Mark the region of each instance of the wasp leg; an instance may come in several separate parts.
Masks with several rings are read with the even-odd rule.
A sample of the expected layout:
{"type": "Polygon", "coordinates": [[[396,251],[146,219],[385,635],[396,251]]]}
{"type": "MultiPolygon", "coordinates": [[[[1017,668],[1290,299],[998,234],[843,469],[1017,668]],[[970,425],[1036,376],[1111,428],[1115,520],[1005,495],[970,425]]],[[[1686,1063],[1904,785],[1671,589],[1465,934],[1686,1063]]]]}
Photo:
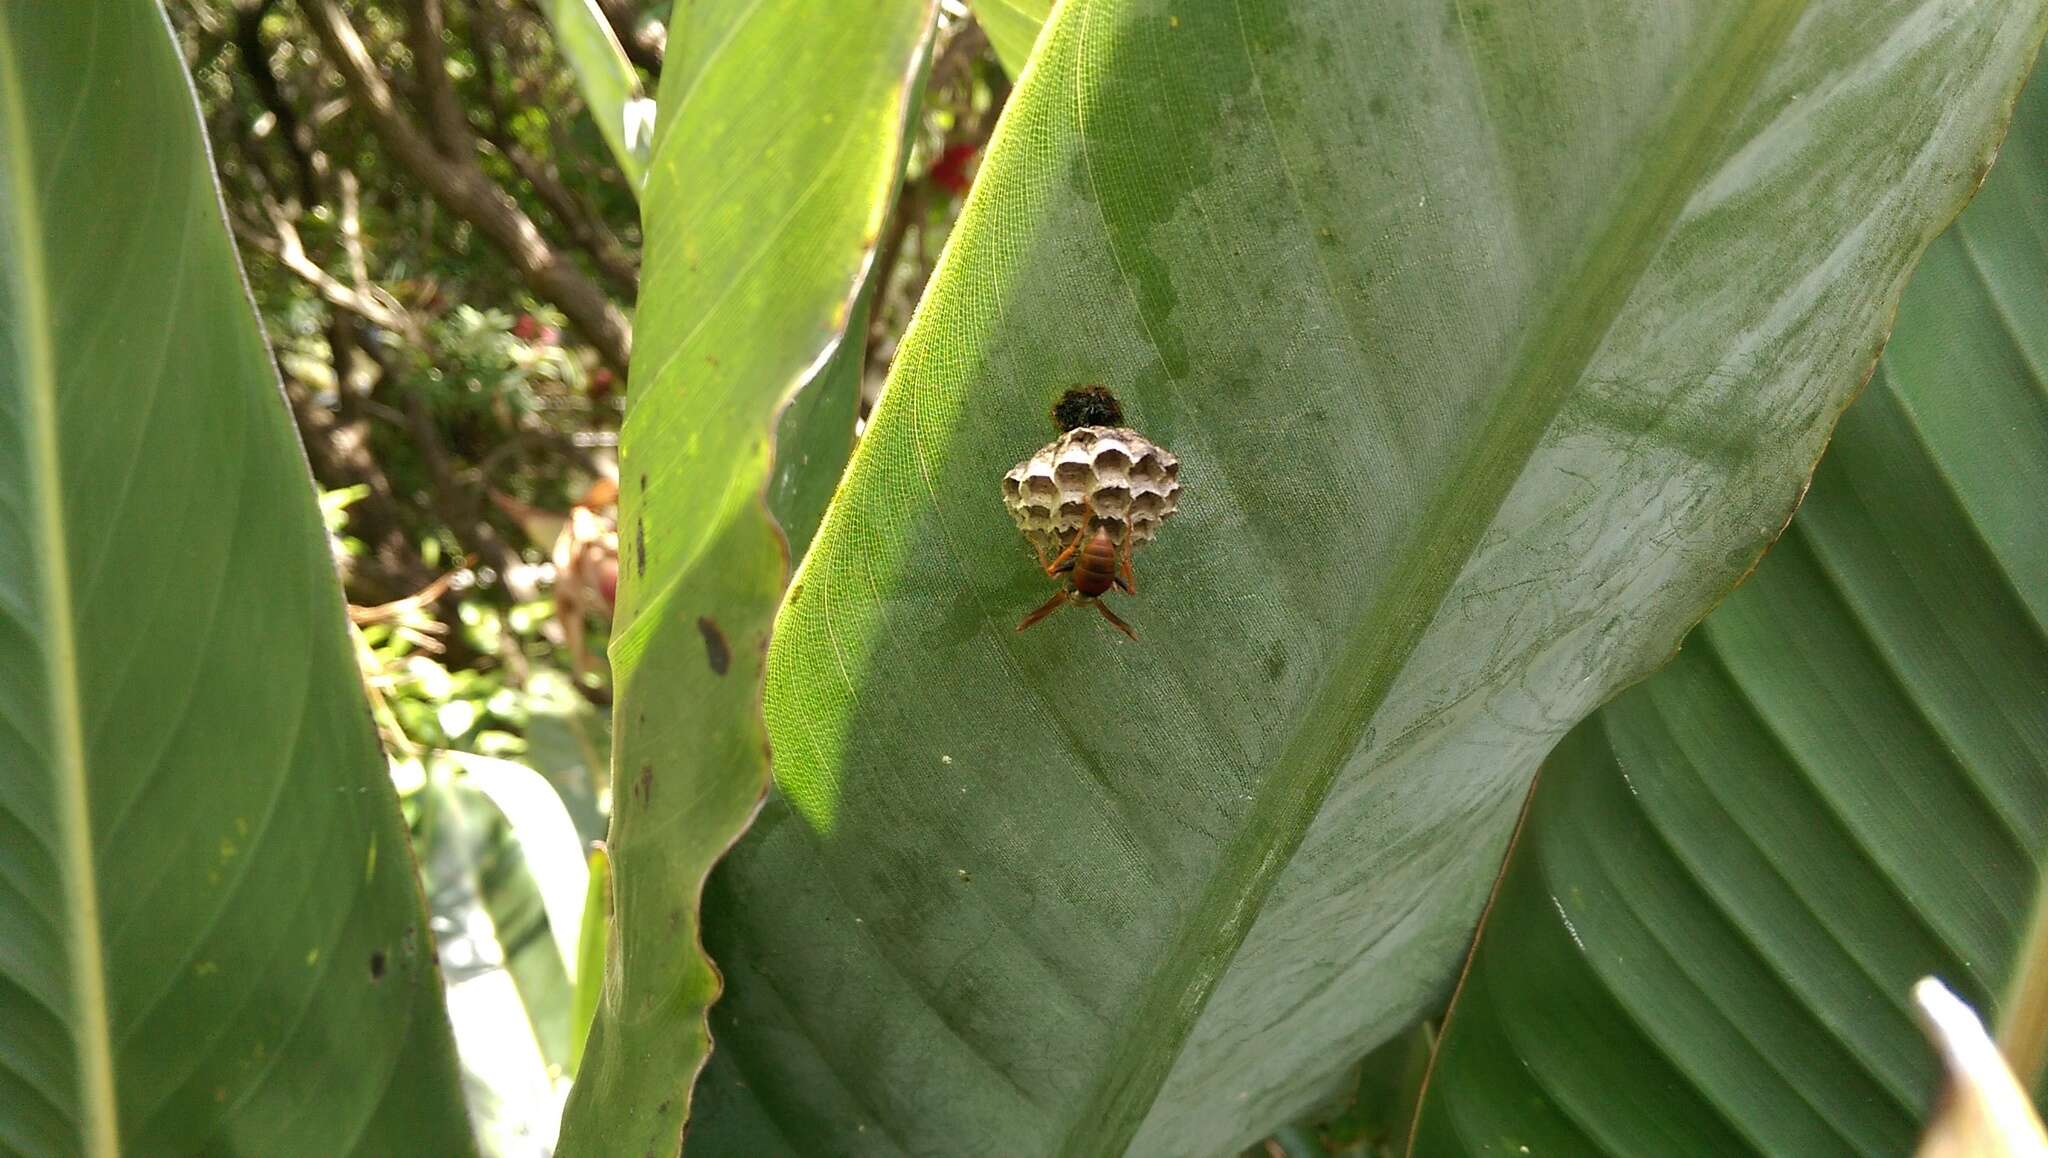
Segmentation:
{"type": "Polygon", "coordinates": [[[1070,596],[1070,592],[1062,590],[1054,594],[1049,600],[1027,616],[1015,630],[1021,632],[1033,626],[1064,605],[1070,596]]]}
{"type": "Polygon", "coordinates": [[[1126,593],[1135,594],[1135,578],[1130,563],[1131,529],[1128,524],[1118,563],[1120,574],[1115,581],[1126,593]]]}
{"type": "Polygon", "coordinates": [[[1073,541],[1045,568],[1046,574],[1050,576],[1071,568],[1074,554],[1082,543],[1087,527],[1087,520],[1084,516],[1082,527],[1076,531],[1073,541]]]}
{"type": "Polygon", "coordinates": [[[1104,618],[1135,642],[1138,638],[1132,628],[1111,611],[1105,603],[1098,599],[1093,603],[1104,618]]]}

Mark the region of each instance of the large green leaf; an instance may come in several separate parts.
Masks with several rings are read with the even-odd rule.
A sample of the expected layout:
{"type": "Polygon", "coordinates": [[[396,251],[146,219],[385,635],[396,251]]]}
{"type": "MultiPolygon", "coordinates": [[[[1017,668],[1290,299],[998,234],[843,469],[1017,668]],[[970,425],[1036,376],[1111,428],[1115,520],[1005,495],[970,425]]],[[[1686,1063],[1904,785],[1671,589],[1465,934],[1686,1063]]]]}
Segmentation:
{"type": "Polygon", "coordinates": [[[1931,8],[1919,3],[1404,3],[1067,0],[1043,32],[868,431],[778,622],[766,704],[780,791],[706,893],[706,938],[728,982],[692,1139],[706,1152],[1217,1153],[1338,1094],[1344,1065],[1445,997],[1537,761],[1575,720],[1659,662],[1780,529],[1835,417],[1873,362],[1910,261],[1957,209],[1985,164],[2043,25],[2040,3],[1931,8]],[[1011,628],[1049,589],[997,500],[1001,473],[1049,437],[1046,406],[1068,384],[1093,380],[1120,392],[1133,422],[1180,454],[1183,512],[1137,560],[1136,645],[1070,611],[1021,636],[1011,628]]]}
{"type": "Polygon", "coordinates": [[[723,0],[680,7],[669,36],[653,162],[643,200],[647,256],[621,456],[623,573],[612,653],[616,683],[614,809],[608,846],[613,894],[605,984],[563,1125],[566,1153],[673,1153],[707,1044],[704,1011],[721,983],[697,944],[698,902],[705,874],[752,817],[768,779],[760,700],[767,636],[788,573],[784,545],[766,507],[779,415],[797,389],[808,387],[843,339],[902,168],[906,120],[928,57],[936,4],[865,0],[836,6],[829,21],[803,0],[723,0]]]}
{"type": "Polygon", "coordinates": [[[1417,1154],[1530,1150],[1540,1153],[1907,1153],[1935,1089],[1936,1063],[1908,1012],[1911,983],[1936,973],[1982,1009],[1997,1010],[2048,851],[2048,447],[2048,85],[2034,85],[2003,157],[1971,209],[1927,253],[1904,300],[1897,331],[1871,388],[1844,418],[1799,515],[1755,576],[1689,638],[1676,663],[1579,726],[1549,760],[1452,1017],[1421,1124],[1417,1154]]]}
{"type": "Polygon", "coordinates": [[[162,15],[148,0],[109,0],[97,4],[0,4],[0,1116],[0,1150],[11,1154],[465,1152],[471,1148],[431,943],[401,821],[358,676],[313,488],[226,231],[193,98],[162,15]]]}

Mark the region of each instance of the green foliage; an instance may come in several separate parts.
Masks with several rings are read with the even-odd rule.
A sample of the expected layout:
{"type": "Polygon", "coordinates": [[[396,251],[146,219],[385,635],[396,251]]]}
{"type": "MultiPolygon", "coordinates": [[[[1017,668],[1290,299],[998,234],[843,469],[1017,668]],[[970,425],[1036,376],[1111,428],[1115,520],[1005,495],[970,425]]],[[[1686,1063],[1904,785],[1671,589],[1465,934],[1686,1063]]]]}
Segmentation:
{"type": "Polygon", "coordinates": [[[546,0],[544,9],[555,33],[557,46],[575,74],[589,112],[625,176],[625,183],[637,196],[643,183],[651,146],[654,115],[653,103],[644,97],[638,77],[595,0],[546,0]]]}
{"type": "Polygon", "coordinates": [[[157,8],[141,1],[0,7],[0,656],[0,928],[0,1148],[15,1154],[469,1152],[472,1148],[425,914],[351,652],[325,534],[227,234],[190,90],[157,8]]]}
{"type": "Polygon", "coordinates": [[[1800,512],[1755,577],[1701,625],[1672,665],[1577,728],[1550,757],[1452,1016],[1417,1140],[1420,1154],[1512,1151],[1583,1153],[1907,1153],[1936,1091],[1936,1065],[1910,1015],[1909,988],[1935,974],[1988,1014],[2003,1009],[2026,916],[2041,900],[2048,843],[2048,534],[2037,501],[2048,489],[2048,404],[2038,369],[2048,348],[2048,263],[2039,244],[2048,177],[2048,88],[2035,84],[1985,190],[1920,263],[1877,377],[1841,423],[1800,512]]]}
{"type": "Polygon", "coordinates": [[[602,847],[590,851],[587,862],[587,886],[582,927],[579,933],[577,955],[578,966],[571,1012],[571,1046],[570,1069],[572,1073],[579,1067],[589,1029],[593,1022],[601,994],[610,916],[610,882],[609,859],[602,847]]]}
{"type": "Polygon", "coordinates": [[[0,7],[0,655],[0,803],[1,1015],[0,1152],[466,1152],[457,1080],[489,1153],[546,1154],[578,1067],[563,1152],[702,1152],[1274,1153],[1398,1153],[1441,1004],[1532,771],[1558,737],[1441,1054],[1420,1151],[1903,1150],[1932,1074],[1904,1018],[1904,982],[1930,968],[1997,1009],[2022,914],[2041,899],[2048,625],[2037,495],[2048,491],[2039,171],[2048,117],[2032,119],[1979,207],[1933,251],[1869,397],[1849,415],[1793,532],[1663,674],[1570,731],[1600,701],[1656,664],[1777,533],[1837,413],[1875,357],[1908,265],[1973,184],[2044,25],[2043,0],[1927,13],[1909,0],[1529,6],[1281,0],[975,0],[987,37],[936,3],[712,0],[677,7],[668,36],[614,0],[350,0],[316,38],[321,0],[170,0],[236,236],[319,487],[320,534],[155,12],[126,0],[75,13],[0,7]],[[1183,512],[1137,561],[1136,646],[1080,615],[1011,631],[1048,588],[996,501],[1000,472],[1046,439],[1053,396],[1099,381],[1184,462],[1183,512]],[[647,102],[609,21],[665,92],[651,158],[628,128],[647,102]],[[607,320],[638,295],[631,411],[613,468],[625,336],[607,320]],[[603,652],[617,593],[618,799],[603,652]],[[336,69],[356,33],[393,102],[336,69]],[[1008,87],[989,47],[1024,84],[962,209],[1008,87]],[[642,166],[651,261],[640,296],[642,166]],[[330,562],[360,630],[342,633],[330,562]]]}
{"type": "MultiPolygon", "coordinates": [[[[616,379],[565,327],[559,308],[534,297],[495,248],[463,221],[439,210],[361,122],[358,105],[334,101],[341,88],[297,4],[258,3],[227,6],[180,0],[169,7],[188,47],[235,229],[251,259],[252,283],[321,483],[332,489],[369,485],[372,494],[354,510],[352,532],[364,548],[352,553],[344,582],[354,603],[377,604],[402,598],[470,559],[487,579],[425,613],[452,626],[458,603],[501,613],[532,596],[532,584],[505,585],[520,556],[548,551],[492,495],[560,513],[599,475],[620,407],[616,379]],[[308,280],[306,266],[317,267],[372,307],[372,317],[333,303],[308,280]],[[296,237],[305,265],[287,263],[285,239],[296,237]],[[242,21],[257,12],[254,54],[242,21]]],[[[579,117],[576,83],[551,50],[547,25],[537,15],[501,0],[449,5],[448,71],[483,145],[479,163],[508,199],[558,237],[582,238],[593,223],[618,238],[626,265],[637,234],[637,207],[589,119],[579,117]],[[581,211],[569,222],[527,177],[548,176],[581,211]]],[[[379,58],[403,61],[407,6],[370,2],[349,5],[379,58]]],[[[463,650],[460,638],[451,659],[457,667],[490,666],[491,659],[463,650]]]]}
{"type": "Polygon", "coordinates": [[[903,164],[905,128],[930,46],[937,7],[879,0],[841,6],[828,22],[799,0],[732,1],[679,9],[661,82],[663,110],[644,198],[648,237],[647,280],[637,309],[632,394],[620,445],[622,582],[614,645],[617,790],[609,839],[613,920],[607,942],[607,979],[564,1121],[564,1148],[581,1152],[670,1152],[677,1146],[707,1042],[703,1012],[718,992],[718,977],[698,945],[697,903],[705,874],[750,819],[767,784],[767,753],[758,705],[768,634],[786,575],[785,549],[767,510],[778,414],[843,342],[903,164]]]}
{"type": "Polygon", "coordinates": [[[1416,3],[1362,18],[1353,4],[1066,3],[1043,35],[876,411],[776,626],[766,700],[780,793],[710,881],[704,933],[728,985],[690,1139],[707,1153],[825,1150],[1208,1153],[1243,1144],[1337,1093],[1350,1059],[1443,1000],[1537,760],[1574,720],[1659,662],[1782,526],[1833,420],[1873,361],[1908,265],[1971,190],[2039,35],[2040,6],[1977,10],[1931,30],[1911,6],[1805,5],[1472,9],[1416,3]],[[1137,426],[1181,455],[1184,512],[1137,561],[1136,646],[1079,615],[1012,632],[1048,587],[996,501],[1001,472],[1050,436],[1046,406],[1077,382],[1109,384],[1137,426]]]}
{"type": "Polygon", "coordinates": [[[977,18],[986,30],[998,56],[1013,78],[1021,75],[1039,32],[1054,6],[1053,0],[974,0],[973,9],[977,18]]]}

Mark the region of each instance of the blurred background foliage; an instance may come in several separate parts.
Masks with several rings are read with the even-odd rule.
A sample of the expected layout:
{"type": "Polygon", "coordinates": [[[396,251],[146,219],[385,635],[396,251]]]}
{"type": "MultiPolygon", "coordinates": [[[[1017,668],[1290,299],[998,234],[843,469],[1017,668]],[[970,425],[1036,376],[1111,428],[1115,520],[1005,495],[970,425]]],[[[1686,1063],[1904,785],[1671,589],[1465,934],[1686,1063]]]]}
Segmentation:
{"type": "MultiPolygon", "coordinates": [[[[230,222],[317,482],[358,637],[358,655],[412,830],[445,967],[472,1108],[488,1153],[548,1153],[597,979],[578,977],[578,943],[601,928],[585,858],[601,845],[609,804],[607,631],[617,583],[616,459],[640,247],[637,200],[589,109],[540,0],[166,0],[202,105],[230,222]]],[[[962,5],[947,7],[898,204],[882,238],[859,413],[866,415],[951,227],[1010,86],[985,37],[962,5]]],[[[592,0],[648,92],[655,91],[666,45],[666,0],[592,0]]]]}

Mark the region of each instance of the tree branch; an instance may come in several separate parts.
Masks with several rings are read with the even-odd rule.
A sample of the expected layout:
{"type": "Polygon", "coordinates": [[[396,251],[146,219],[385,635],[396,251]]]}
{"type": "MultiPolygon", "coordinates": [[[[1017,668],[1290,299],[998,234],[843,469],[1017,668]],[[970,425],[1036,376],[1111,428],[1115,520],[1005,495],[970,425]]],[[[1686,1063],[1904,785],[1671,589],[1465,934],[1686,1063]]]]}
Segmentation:
{"type": "MultiPolygon", "coordinates": [[[[496,246],[535,295],[556,305],[612,369],[625,374],[630,360],[631,334],[624,315],[602,290],[549,243],[513,199],[484,173],[473,150],[465,155],[445,155],[401,107],[338,0],[305,0],[328,59],[339,71],[386,150],[448,210],[467,221],[496,246]]],[[[446,85],[445,67],[439,80],[446,85]]]]}
{"type": "Polygon", "coordinates": [[[561,180],[554,160],[538,157],[518,145],[510,133],[496,81],[495,53],[501,49],[511,55],[511,43],[501,33],[487,5],[480,4],[470,12],[468,28],[484,100],[486,125],[484,137],[521,177],[612,286],[627,297],[638,296],[639,274],[637,259],[617,237],[561,180]]]}
{"type": "Polygon", "coordinates": [[[286,269],[308,283],[330,304],[383,328],[396,332],[415,344],[423,344],[424,336],[416,320],[394,302],[380,301],[373,288],[351,288],[308,257],[294,223],[273,203],[268,206],[275,236],[265,235],[238,217],[230,221],[237,236],[245,245],[271,256],[286,269]]]}
{"type": "Polygon", "coordinates": [[[428,123],[443,152],[452,158],[465,158],[474,155],[474,143],[469,125],[449,79],[444,46],[446,23],[440,0],[407,0],[407,43],[413,59],[413,85],[426,114],[428,123]]]}
{"type": "Polygon", "coordinates": [[[599,473],[595,462],[584,448],[577,446],[572,439],[551,430],[530,428],[516,431],[486,454],[465,475],[488,489],[493,475],[507,462],[527,450],[540,449],[570,460],[586,474],[595,476],[599,473]]]}
{"type": "Polygon", "coordinates": [[[632,254],[613,232],[592,214],[561,180],[554,164],[536,157],[515,144],[493,140],[493,144],[533,190],[578,246],[588,254],[600,272],[615,289],[628,296],[637,296],[639,285],[639,268],[632,254]]]}
{"type": "Polygon", "coordinates": [[[276,138],[282,142],[293,163],[300,205],[312,205],[317,201],[315,160],[310,137],[289,101],[285,99],[276,75],[271,68],[267,49],[261,37],[261,24],[278,0],[238,0],[233,28],[233,38],[239,58],[259,101],[275,120],[276,138]]]}

